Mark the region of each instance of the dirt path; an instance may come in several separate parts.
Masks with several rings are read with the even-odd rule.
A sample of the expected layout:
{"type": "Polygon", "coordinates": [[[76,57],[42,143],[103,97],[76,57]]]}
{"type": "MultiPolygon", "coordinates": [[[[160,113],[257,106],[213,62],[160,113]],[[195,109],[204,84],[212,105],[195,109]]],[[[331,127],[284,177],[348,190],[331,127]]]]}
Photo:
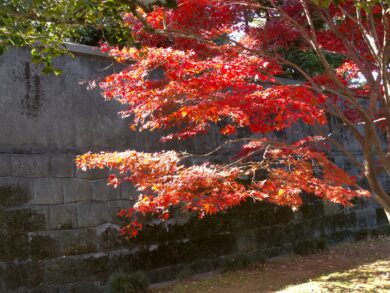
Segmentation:
{"type": "Polygon", "coordinates": [[[303,257],[294,255],[275,258],[270,260],[264,265],[249,270],[234,272],[218,275],[202,280],[186,280],[165,288],[152,290],[156,293],[179,293],[188,292],[192,293],[203,292],[229,293],[238,292],[346,292],[385,292],[390,293],[390,237],[378,239],[342,244],[322,253],[303,257]]]}

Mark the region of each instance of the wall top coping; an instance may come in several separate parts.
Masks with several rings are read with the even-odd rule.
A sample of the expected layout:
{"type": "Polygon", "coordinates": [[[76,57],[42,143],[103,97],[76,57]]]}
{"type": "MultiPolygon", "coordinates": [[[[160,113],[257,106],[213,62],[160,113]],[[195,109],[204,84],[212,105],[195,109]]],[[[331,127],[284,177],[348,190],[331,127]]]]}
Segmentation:
{"type": "Polygon", "coordinates": [[[64,44],[67,50],[68,50],[72,53],[78,54],[89,55],[107,58],[113,58],[104,52],[103,54],[99,48],[99,47],[85,45],[67,42],[64,43],[64,44]]]}
{"type": "MultiPolygon", "coordinates": [[[[99,48],[99,47],[79,44],[67,42],[63,43],[65,44],[66,49],[73,53],[78,54],[94,56],[106,58],[111,58],[109,59],[113,58],[106,53],[102,53],[99,48]]],[[[277,80],[283,84],[302,84],[303,82],[301,81],[283,77],[276,77],[277,80]]]]}

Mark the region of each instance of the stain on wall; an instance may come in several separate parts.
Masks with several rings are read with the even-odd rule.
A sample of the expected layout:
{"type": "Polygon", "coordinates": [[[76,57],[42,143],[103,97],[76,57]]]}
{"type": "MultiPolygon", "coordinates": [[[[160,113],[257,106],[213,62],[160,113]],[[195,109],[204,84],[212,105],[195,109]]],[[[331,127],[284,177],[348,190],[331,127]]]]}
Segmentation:
{"type": "Polygon", "coordinates": [[[21,114],[33,118],[37,118],[43,106],[43,97],[41,89],[40,80],[40,76],[32,71],[31,66],[29,62],[25,62],[24,67],[24,77],[23,75],[25,90],[25,94],[21,101],[21,114]]]}

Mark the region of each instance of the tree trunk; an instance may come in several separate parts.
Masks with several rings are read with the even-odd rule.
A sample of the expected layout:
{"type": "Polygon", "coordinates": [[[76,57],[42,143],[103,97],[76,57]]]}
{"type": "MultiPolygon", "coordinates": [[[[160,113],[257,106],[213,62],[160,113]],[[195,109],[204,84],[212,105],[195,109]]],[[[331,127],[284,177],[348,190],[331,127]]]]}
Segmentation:
{"type": "Polygon", "coordinates": [[[373,198],[384,210],[389,223],[390,223],[390,197],[385,193],[380,184],[380,182],[372,182],[372,177],[370,180],[369,178],[369,183],[373,192],[373,198]]]}
{"type": "Polygon", "coordinates": [[[385,208],[384,211],[385,209],[385,213],[387,217],[389,224],[390,222],[390,208],[388,209],[385,208]]]}
{"type": "Polygon", "coordinates": [[[390,222],[390,197],[383,188],[383,187],[377,175],[376,168],[375,170],[374,160],[373,147],[371,143],[373,134],[372,131],[368,125],[365,126],[365,131],[363,149],[364,158],[365,176],[367,179],[373,193],[373,197],[377,202],[379,204],[384,208],[388,221],[390,222]]]}
{"type": "Polygon", "coordinates": [[[390,205],[384,204],[380,205],[383,207],[388,221],[390,224],[390,205]]]}

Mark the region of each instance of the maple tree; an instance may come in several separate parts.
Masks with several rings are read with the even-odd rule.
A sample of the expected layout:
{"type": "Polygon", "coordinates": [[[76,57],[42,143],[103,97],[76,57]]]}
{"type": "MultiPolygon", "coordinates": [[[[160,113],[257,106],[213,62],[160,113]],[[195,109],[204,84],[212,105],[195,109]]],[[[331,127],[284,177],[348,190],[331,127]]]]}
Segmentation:
{"type": "Polygon", "coordinates": [[[108,100],[116,100],[128,107],[120,114],[131,119],[131,129],[145,131],[165,130],[161,141],[183,140],[219,127],[225,142],[214,150],[204,154],[170,151],[148,153],[131,150],[123,152],[85,154],[77,157],[77,166],[85,170],[93,168],[110,168],[114,173],[108,177],[108,183],[115,188],[124,182],[130,182],[141,192],[135,206],[118,212],[128,223],[121,229],[124,235],[135,236],[151,216],[162,221],[172,218],[177,211],[197,213],[200,217],[228,209],[249,198],[297,208],[302,205],[302,192],[336,203],[349,205],[355,197],[367,197],[370,193],[359,186],[358,179],[334,164],[326,155],[327,150],[334,147],[345,155],[367,181],[374,199],[383,206],[390,218],[390,197],[386,192],[379,177],[390,178],[390,87],[389,68],[390,46],[389,38],[390,28],[389,5],[387,1],[331,0],[178,0],[167,3],[163,1],[106,1],[119,7],[121,26],[127,27],[132,46],[118,46],[107,40],[101,43],[101,50],[121,62],[130,64],[123,71],[106,77],[100,84],[104,97],[108,100]],[[363,162],[325,130],[331,116],[351,134],[363,152],[363,162]],[[319,133],[315,136],[303,137],[293,142],[282,141],[272,134],[292,127],[299,122],[303,122],[319,133]],[[287,51],[292,48],[304,56],[314,56],[319,68],[311,70],[290,58],[287,51]],[[239,146],[224,163],[211,163],[212,156],[232,144],[239,146]],[[290,85],[283,84],[278,77],[289,73],[296,73],[304,81],[300,84],[290,85]],[[341,66],[336,66],[330,60],[335,55],[340,56],[341,66]],[[243,137],[241,129],[250,134],[243,137]]]}
{"type": "Polygon", "coordinates": [[[348,205],[353,198],[368,196],[368,192],[359,187],[356,179],[330,161],[324,153],[324,144],[333,144],[354,162],[368,181],[375,198],[386,210],[390,212],[390,198],[384,190],[378,177],[378,169],[390,175],[389,144],[383,146],[380,134],[390,134],[389,75],[388,69],[390,49],[388,39],[390,22],[387,3],[380,1],[367,3],[356,1],[318,1],[248,1],[188,0],[179,2],[176,9],[157,7],[150,12],[138,7],[124,16],[141,48],[120,48],[103,43],[101,48],[120,62],[131,61],[131,65],[122,72],[108,76],[100,85],[107,100],[116,100],[129,107],[120,114],[132,118],[131,129],[150,130],[163,129],[168,132],[161,140],[184,139],[206,132],[217,124],[222,135],[228,137],[236,134],[241,127],[250,131],[251,136],[227,139],[224,145],[207,154],[198,155],[174,151],[147,153],[133,151],[94,154],[88,153],[77,158],[79,168],[110,168],[118,172],[109,176],[109,184],[115,187],[124,182],[132,182],[141,193],[136,205],[118,214],[129,221],[122,229],[123,234],[136,236],[148,214],[162,220],[170,219],[175,210],[196,212],[200,217],[230,208],[249,198],[266,201],[297,208],[302,204],[301,193],[305,192],[332,202],[348,205]],[[365,161],[361,162],[330,135],[323,134],[329,115],[336,117],[362,147],[365,161]],[[323,73],[312,76],[298,65],[286,59],[281,50],[293,46],[304,52],[314,52],[323,68],[323,73]],[[299,120],[321,131],[318,135],[290,143],[280,141],[268,134],[294,126],[299,120]],[[219,164],[211,163],[207,160],[227,144],[240,143],[241,149],[225,162],[219,164]],[[306,82],[299,85],[284,85],[275,77],[283,74],[286,67],[299,72],[306,82]],[[326,52],[339,53],[343,58],[342,65],[334,69],[327,59],[326,52]],[[199,164],[187,165],[186,160],[196,157],[202,157],[199,164]],[[252,25],[256,17],[264,20],[262,24],[252,25]],[[160,72],[159,78],[153,77],[153,72],[160,72]]]}

